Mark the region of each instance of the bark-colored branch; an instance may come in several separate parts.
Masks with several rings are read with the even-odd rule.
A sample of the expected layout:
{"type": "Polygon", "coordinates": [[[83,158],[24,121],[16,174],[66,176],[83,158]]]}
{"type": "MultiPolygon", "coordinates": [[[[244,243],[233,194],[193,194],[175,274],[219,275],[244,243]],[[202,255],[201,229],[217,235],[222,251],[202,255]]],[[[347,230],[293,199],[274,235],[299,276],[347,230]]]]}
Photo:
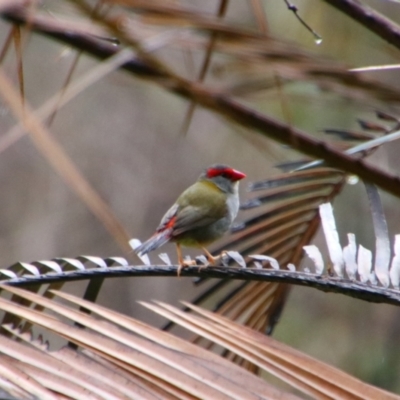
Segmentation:
{"type": "Polygon", "coordinates": [[[397,48],[400,49],[400,26],[388,18],[379,13],[372,8],[362,3],[358,0],[324,0],[324,1],[342,12],[361,24],[366,28],[371,31],[397,48]]]}
{"type": "MultiPolygon", "coordinates": [[[[284,270],[258,269],[251,269],[216,267],[201,268],[200,266],[193,266],[182,269],[181,276],[186,277],[196,277],[275,282],[310,287],[326,292],[338,293],[370,302],[400,305],[400,291],[362,283],[340,278],[301,272],[293,272],[284,270]]],[[[38,276],[30,275],[5,280],[0,283],[20,287],[48,283],[84,280],[95,278],[124,277],[161,276],[177,278],[178,265],[167,266],[163,265],[146,266],[140,265],[138,266],[122,266],[63,272],[59,274],[51,273],[38,276]]]]}
{"type": "MultiPolygon", "coordinates": [[[[329,166],[357,175],[361,178],[372,183],[394,195],[400,198],[400,177],[388,174],[370,165],[364,161],[347,155],[322,141],[314,138],[307,133],[264,115],[224,94],[202,84],[192,82],[170,74],[166,69],[159,69],[143,60],[134,57],[132,60],[120,67],[137,76],[159,84],[167,90],[199,104],[234,121],[243,126],[259,132],[278,142],[286,144],[301,152],[317,158],[323,159],[329,166]]],[[[83,34],[69,31],[57,30],[57,25],[52,22],[42,18],[38,19],[29,15],[29,25],[30,29],[47,36],[61,41],[96,57],[100,59],[105,59],[114,55],[118,50],[111,44],[83,34]]],[[[3,18],[18,24],[25,24],[27,17],[22,10],[16,10],[2,13],[3,18]]]]}

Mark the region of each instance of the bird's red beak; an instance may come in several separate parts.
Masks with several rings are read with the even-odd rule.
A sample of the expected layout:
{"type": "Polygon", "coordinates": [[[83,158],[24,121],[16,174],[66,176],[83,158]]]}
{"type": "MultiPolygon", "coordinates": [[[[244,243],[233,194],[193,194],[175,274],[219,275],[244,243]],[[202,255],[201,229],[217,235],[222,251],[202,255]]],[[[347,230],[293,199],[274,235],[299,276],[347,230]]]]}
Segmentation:
{"type": "Polygon", "coordinates": [[[232,181],[238,181],[246,177],[246,174],[243,173],[237,170],[232,169],[231,173],[230,173],[232,181]]]}

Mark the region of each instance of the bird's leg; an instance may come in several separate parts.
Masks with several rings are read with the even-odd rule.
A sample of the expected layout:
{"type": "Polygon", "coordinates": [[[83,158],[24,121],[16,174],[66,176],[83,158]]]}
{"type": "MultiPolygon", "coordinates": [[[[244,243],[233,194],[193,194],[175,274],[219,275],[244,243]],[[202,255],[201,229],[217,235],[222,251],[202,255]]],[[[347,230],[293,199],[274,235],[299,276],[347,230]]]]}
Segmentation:
{"type": "Polygon", "coordinates": [[[186,261],[183,259],[181,247],[179,243],[176,243],[177,254],[178,258],[179,267],[178,268],[177,275],[179,278],[182,268],[193,265],[196,265],[196,260],[186,261]]]}
{"type": "MultiPolygon", "coordinates": [[[[227,251],[225,250],[220,253],[221,254],[217,256],[213,256],[205,247],[202,247],[202,249],[205,253],[209,263],[215,265],[217,261],[219,261],[221,258],[227,254],[227,251]]],[[[198,269],[200,270],[209,266],[207,265],[203,266],[202,266],[198,269]]]]}
{"type": "MultiPolygon", "coordinates": [[[[205,247],[201,247],[206,255],[208,261],[211,265],[215,265],[215,263],[222,257],[220,256],[214,257],[205,247]]],[[[200,270],[209,266],[207,265],[202,265],[200,268],[200,270]]]]}
{"type": "Polygon", "coordinates": [[[205,247],[202,247],[202,248],[205,253],[208,260],[211,264],[215,264],[215,263],[218,259],[218,257],[214,257],[205,247]]]}

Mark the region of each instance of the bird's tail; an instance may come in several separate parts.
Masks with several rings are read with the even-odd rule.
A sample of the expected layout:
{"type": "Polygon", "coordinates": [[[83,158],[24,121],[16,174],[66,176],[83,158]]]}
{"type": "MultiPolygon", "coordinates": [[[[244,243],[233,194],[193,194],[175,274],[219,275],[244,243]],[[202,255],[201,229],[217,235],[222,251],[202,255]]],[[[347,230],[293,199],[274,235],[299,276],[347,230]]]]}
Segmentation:
{"type": "Polygon", "coordinates": [[[135,251],[138,254],[142,255],[152,251],[160,247],[166,243],[170,240],[171,236],[172,229],[166,229],[160,232],[157,232],[146,241],[136,248],[135,251]]]}

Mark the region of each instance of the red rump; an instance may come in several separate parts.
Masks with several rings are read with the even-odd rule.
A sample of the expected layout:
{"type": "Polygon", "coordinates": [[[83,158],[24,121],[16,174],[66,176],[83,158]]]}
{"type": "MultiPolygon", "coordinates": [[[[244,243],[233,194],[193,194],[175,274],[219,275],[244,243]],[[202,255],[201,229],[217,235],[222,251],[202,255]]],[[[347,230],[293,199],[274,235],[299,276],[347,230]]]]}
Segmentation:
{"type": "Polygon", "coordinates": [[[165,227],[166,229],[171,228],[173,227],[177,218],[176,216],[175,216],[171,218],[168,222],[165,227]]]}
{"type": "Polygon", "coordinates": [[[212,178],[218,176],[222,176],[231,180],[232,181],[237,181],[242,179],[246,177],[247,176],[243,173],[237,170],[230,168],[220,168],[216,167],[218,168],[209,168],[207,171],[207,176],[208,178],[212,178]]]}
{"type": "Polygon", "coordinates": [[[174,216],[170,218],[170,219],[166,224],[161,227],[158,228],[156,232],[153,236],[155,236],[160,233],[163,232],[164,232],[172,228],[173,228],[174,225],[176,221],[177,217],[175,214],[174,216]]]}

